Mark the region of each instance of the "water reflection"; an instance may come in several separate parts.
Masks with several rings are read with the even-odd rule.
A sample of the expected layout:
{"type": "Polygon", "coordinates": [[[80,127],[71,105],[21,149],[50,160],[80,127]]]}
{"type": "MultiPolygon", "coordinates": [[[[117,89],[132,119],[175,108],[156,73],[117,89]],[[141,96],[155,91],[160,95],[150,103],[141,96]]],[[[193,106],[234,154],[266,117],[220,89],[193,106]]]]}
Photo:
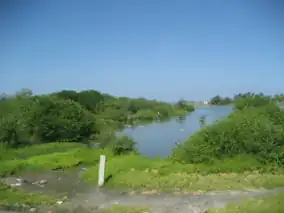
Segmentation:
{"type": "Polygon", "coordinates": [[[183,116],[176,118],[164,123],[155,123],[142,127],[128,128],[123,131],[123,134],[133,137],[137,143],[138,149],[141,154],[149,157],[166,157],[172,152],[172,148],[176,146],[176,142],[180,142],[185,140],[189,136],[200,129],[200,118],[204,117],[204,124],[211,124],[218,120],[223,118],[231,113],[233,109],[229,106],[218,106],[214,107],[205,106],[197,108],[193,113],[186,116],[183,116]]]}

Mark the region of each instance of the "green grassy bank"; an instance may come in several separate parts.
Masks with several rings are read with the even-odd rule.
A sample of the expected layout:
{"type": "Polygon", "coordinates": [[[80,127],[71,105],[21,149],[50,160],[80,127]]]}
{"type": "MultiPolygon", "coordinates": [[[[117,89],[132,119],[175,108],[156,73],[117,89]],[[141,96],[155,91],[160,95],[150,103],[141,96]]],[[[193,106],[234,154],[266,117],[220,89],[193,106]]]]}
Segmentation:
{"type": "Polygon", "coordinates": [[[283,204],[284,197],[284,193],[282,193],[276,196],[267,197],[269,198],[251,200],[239,205],[229,205],[225,208],[221,209],[212,209],[208,210],[208,213],[283,213],[284,211],[284,202],[283,204]]]}
{"type": "MultiPolygon", "coordinates": [[[[105,187],[124,189],[129,189],[141,191],[147,191],[151,190],[155,193],[162,191],[186,193],[191,192],[202,191],[238,189],[257,188],[271,188],[280,186],[284,186],[284,174],[282,169],[278,169],[272,168],[268,165],[263,165],[253,158],[241,156],[228,159],[218,160],[209,164],[188,164],[174,163],[166,159],[156,159],[154,160],[135,155],[129,155],[127,156],[115,157],[107,161],[106,177],[111,177],[106,183],[105,187]]],[[[98,172],[98,166],[89,169],[81,176],[86,180],[97,184],[98,172]]]]}
{"type": "Polygon", "coordinates": [[[15,154],[14,157],[9,157],[13,160],[2,160],[0,163],[0,176],[5,177],[10,175],[23,173],[29,171],[48,171],[60,169],[65,169],[77,166],[83,164],[88,165],[92,165],[97,163],[101,154],[106,154],[110,159],[113,155],[112,149],[91,149],[82,144],[56,143],[48,143],[50,144],[45,144],[23,148],[17,149],[8,149],[2,150],[3,153],[10,154],[15,154]],[[46,152],[52,150],[54,151],[48,154],[46,152]]]}

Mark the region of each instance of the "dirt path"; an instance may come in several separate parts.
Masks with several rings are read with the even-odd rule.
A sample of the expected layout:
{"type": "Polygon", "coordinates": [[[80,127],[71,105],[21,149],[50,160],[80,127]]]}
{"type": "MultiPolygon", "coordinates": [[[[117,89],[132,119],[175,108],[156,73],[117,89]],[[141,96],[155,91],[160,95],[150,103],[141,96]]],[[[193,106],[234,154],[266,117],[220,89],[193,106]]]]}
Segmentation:
{"type": "MultiPolygon", "coordinates": [[[[223,208],[229,203],[239,203],[252,198],[259,198],[274,195],[284,191],[284,188],[276,188],[278,189],[267,190],[263,189],[257,190],[229,191],[223,192],[211,192],[202,194],[184,195],[163,194],[155,195],[146,195],[138,194],[132,195],[122,194],[117,192],[98,189],[77,195],[67,202],[61,205],[62,207],[71,208],[78,206],[82,206],[87,209],[96,207],[103,208],[107,208],[115,205],[136,206],[149,208],[152,212],[161,213],[204,213],[209,208],[223,208]]],[[[16,212],[0,211],[0,213],[14,213],[16,212]]]]}
{"type": "Polygon", "coordinates": [[[153,212],[162,213],[202,213],[209,208],[220,208],[224,207],[229,203],[238,203],[246,200],[250,198],[258,198],[276,194],[280,192],[284,192],[284,188],[277,188],[279,189],[267,190],[263,189],[259,190],[234,191],[218,192],[213,192],[207,193],[200,195],[174,195],[170,194],[150,195],[126,195],[110,193],[103,190],[97,190],[91,193],[87,194],[79,195],[75,198],[71,200],[73,205],[81,205],[87,207],[93,207],[98,206],[101,208],[106,208],[116,204],[120,205],[135,206],[145,207],[150,208],[153,212]]]}

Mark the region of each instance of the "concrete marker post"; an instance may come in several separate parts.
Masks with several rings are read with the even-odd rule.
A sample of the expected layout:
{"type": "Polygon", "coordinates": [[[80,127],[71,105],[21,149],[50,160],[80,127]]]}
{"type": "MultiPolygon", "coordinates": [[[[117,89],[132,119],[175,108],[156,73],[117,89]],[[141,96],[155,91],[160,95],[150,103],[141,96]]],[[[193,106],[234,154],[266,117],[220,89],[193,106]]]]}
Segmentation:
{"type": "Polygon", "coordinates": [[[104,155],[100,155],[99,170],[98,185],[100,187],[102,187],[104,184],[105,166],[106,158],[106,156],[104,155]]]}

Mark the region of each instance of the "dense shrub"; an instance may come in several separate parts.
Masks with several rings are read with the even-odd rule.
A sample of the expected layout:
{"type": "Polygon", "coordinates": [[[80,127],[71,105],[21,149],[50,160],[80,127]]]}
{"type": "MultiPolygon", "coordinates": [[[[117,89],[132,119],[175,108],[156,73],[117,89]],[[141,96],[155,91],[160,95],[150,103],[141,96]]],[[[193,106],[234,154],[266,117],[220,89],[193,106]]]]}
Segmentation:
{"type": "Polygon", "coordinates": [[[97,145],[98,147],[103,148],[110,148],[112,151],[114,155],[120,155],[130,153],[137,153],[136,144],[136,143],[131,137],[125,136],[116,136],[114,133],[110,132],[104,132],[96,136],[95,140],[93,143],[97,145]]]}
{"type": "Polygon", "coordinates": [[[28,142],[34,143],[56,141],[81,141],[89,137],[96,132],[95,120],[92,114],[83,108],[76,102],[69,100],[63,100],[55,97],[47,96],[41,96],[29,98],[28,102],[21,102],[15,110],[5,115],[0,118],[0,141],[7,142],[14,146],[25,144],[28,142]]]}
{"type": "Polygon", "coordinates": [[[89,137],[96,132],[95,125],[95,120],[92,114],[88,111],[83,108],[75,102],[70,100],[64,100],[56,98],[47,97],[36,97],[34,107],[30,115],[28,122],[29,127],[31,135],[43,142],[48,141],[81,141],[89,137]]]}
{"type": "Polygon", "coordinates": [[[136,153],[137,151],[135,145],[136,145],[135,141],[131,138],[127,136],[119,136],[121,137],[116,137],[115,143],[111,144],[114,155],[120,155],[130,153],[132,152],[136,153]]]}
{"type": "Polygon", "coordinates": [[[274,105],[267,105],[259,108],[249,107],[232,113],[229,117],[219,122],[214,125],[208,126],[198,132],[191,137],[183,144],[175,148],[172,154],[171,159],[186,163],[209,162],[215,159],[221,159],[241,155],[248,155],[253,156],[261,162],[266,163],[270,163],[280,165],[284,165],[284,133],[283,128],[284,116],[284,112],[274,105]]]}
{"type": "Polygon", "coordinates": [[[266,106],[274,102],[271,97],[267,96],[255,95],[251,96],[249,96],[238,98],[235,102],[235,108],[239,110],[250,107],[259,107],[266,106]]]}
{"type": "Polygon", "coordinates": [[[63,91],[56,93],[53,94],[65,100],[72,100],[77,102],[86,109],[90,111],[95,113],[99,112],[101,104],[104,102],[104,96],[99,92],[95,90],[89,90],[78,92],[70,90],[63,90],[63,91]]]}
{"type": "Polygon", "coordinates": [[[194,111],[194,106],[190,104],[189,104],[184,100],[182,99],[178,101],[176,105],[177,108],[185,110],[189,112],[194,111]]]}

